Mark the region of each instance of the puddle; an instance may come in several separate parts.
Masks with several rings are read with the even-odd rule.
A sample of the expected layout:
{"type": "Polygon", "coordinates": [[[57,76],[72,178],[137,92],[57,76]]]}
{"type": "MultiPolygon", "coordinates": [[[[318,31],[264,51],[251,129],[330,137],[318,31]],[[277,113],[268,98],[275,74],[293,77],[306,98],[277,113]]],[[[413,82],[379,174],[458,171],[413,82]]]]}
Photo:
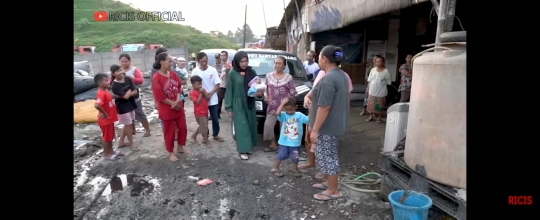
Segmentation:
{"type": "Polygon", "coordinates": [[[131,196],[134,197],[147,195],[152,193],[160,189],[161,187],[158,179],[146,175],[126,174],[122,174],[114,177],[109,184],[105,190],[103,191],[102,196],[107,196],[119,191],[123,191],[125,188],[129,187],[131,196]]]}

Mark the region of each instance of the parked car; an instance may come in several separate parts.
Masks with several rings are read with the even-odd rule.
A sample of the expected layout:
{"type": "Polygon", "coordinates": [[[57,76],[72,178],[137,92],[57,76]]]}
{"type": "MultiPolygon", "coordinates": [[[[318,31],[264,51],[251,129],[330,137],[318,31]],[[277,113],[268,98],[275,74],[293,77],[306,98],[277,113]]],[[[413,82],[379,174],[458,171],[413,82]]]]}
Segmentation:
{"type": "MultiPolygon", "coordinates": [[[[297,103],[297,111],[301,112],[307,115],[309,110],[303,107],[304,98],[312,88],[312,82],[307,79],[307,74],[299,58],[295,54],[283,51],[276,50],[256,49],[241,49],[238,51],[243,51],[247,53],[249,58],[249,64],[256,72],[261,79],[261,83],[264,83],[266,74],[274,71],[274,59],[279,56],[282,56],[286,58],[287,64],[284,72],[291,74],[293,76],[294,82],[298,95],[295,99],[297,103]]],[[[267,103],[264,102],[264,98],[258,98],[255,103],[258,126],[258,133],[263,133],[264,124],[266,117],[266,113],[267,103]]],[[[275,128],[276,138],[279,138],[279,123],[277,123],[275,128]]]]}

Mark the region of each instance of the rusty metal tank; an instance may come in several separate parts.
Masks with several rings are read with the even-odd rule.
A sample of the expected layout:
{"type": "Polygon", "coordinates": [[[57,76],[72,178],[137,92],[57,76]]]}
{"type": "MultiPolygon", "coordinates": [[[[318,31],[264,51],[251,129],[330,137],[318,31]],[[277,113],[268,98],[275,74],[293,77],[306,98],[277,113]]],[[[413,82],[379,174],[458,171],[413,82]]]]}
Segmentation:
{"type": "Polygon", "coordinates": [[[414,171],[417,165],[423,165],[426,171],[428,179],[452,187],[466,189],[466,32],[451,32],[440,35],[442,51],[429,51],[415,56],[413,62],[413,75],[404,157],[405,163],[414,171]]]}

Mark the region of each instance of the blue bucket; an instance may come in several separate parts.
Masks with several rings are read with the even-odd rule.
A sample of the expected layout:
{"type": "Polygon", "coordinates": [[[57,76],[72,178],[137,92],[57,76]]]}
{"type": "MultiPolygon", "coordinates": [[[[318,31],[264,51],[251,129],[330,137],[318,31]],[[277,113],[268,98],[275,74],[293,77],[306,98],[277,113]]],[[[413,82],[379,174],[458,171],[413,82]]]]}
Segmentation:
{"type": "Polygon", "coordinates": [[[388,199],[392,206],[393,210],[394,220],[428,220],[428,212],[432,205],[432,200],[427,196],[421,193],[411,191],[409,195],[401,205],[399,202],[401,197],[404,193],[404,190],[400,190],[392,192],[388,195],[388,199]]]}

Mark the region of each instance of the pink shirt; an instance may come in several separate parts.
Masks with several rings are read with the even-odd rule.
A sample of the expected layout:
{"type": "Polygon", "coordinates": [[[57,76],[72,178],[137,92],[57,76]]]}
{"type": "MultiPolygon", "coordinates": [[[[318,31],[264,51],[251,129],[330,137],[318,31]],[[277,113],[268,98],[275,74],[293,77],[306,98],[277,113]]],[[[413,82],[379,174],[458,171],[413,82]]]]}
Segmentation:
{"type": "MultiPolygon", "coordinates": [[[[319,80],[323,78],[326,74],[325,71],[321,70],[320,70],[313,84],[313,86],[315,86],[319,80]]],[[[349,93],[351,93],[353,89],[352,82],[348,74],[346,73],[345,73],[347,77],[349,84],[349,93]]]]}

